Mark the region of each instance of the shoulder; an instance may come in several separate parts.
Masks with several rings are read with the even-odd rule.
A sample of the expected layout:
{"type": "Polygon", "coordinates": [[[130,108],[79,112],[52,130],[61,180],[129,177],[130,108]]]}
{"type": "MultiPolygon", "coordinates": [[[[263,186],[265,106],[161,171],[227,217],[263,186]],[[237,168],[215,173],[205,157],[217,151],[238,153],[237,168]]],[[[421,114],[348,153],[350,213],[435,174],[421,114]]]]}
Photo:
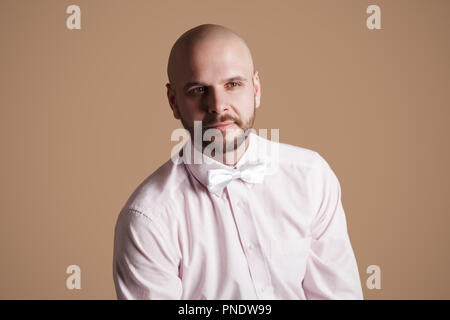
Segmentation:
{"type": "Polygon", "coordinates": [[[269,140],[263,137],[257,136],[259,143],[257,144],[265,150],[269,150],[270,155],[276,159],[282,165],[289,167],[294,167],[300,169],[315,169],[315,171],[329,168],[328,162],[317,151],[303,147],[269,140]]]}
{"type": "Polygon", "coordinates": [[[307,184],[310,191],[311,199],[318,209],[324,201],[331,201],[331,199],[339,199],[341,194],[341,188],[339,180],[329,163],[319,152],[306,148],[283,143],[279,143],[279,155],[280,167],[285,174],[307,184]]]}
{"type": "Polygon", "coordinates": [[[277,173],[279,169],[284,175],[308,184],[311,187],[315,185],[326,184],[340,184],[335,174],[328,161],[317,151],[303,147],[275,141],[271,141],[263,137],[258,137],[258,146],[263,147],[263,150],[269,150],[269,152],[263,151],[263,154],[269,154],[271,158],[271,172],[277,173]]]}
{"type": "Polygon", "coordinates": [[[161,214],[161,213],[169,211],[171,201],[177,198],[176,195],[182,190],[182,186],[185,186],[187,177],[183,163],[176,163],[169,159],[156,170],[142,181],[131,194],[120,212],[126,212],[152,220],[161,214]]]}

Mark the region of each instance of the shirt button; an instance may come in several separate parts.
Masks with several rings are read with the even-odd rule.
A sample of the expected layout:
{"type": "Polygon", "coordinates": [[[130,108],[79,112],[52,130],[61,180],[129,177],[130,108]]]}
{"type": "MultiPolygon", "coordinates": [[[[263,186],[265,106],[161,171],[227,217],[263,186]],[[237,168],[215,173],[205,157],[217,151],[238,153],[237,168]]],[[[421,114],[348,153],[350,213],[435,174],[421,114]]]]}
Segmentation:
{"type": "Polygon", "coordinates": [[[242,201],[238,201],[236,204],[238,208],[243,209],[243,205],[242,201]]]}
{"type": "Polygon", "coordinates": [[[265,291],[265,287],[260,287],[259,290],[259,292],[263,293],[265,291]]]}
{"type": "Polygon", "coordinates": [[[252,250],[256,247],[252,244],[250,244],[247,246],[249,250],[252,250]]]}

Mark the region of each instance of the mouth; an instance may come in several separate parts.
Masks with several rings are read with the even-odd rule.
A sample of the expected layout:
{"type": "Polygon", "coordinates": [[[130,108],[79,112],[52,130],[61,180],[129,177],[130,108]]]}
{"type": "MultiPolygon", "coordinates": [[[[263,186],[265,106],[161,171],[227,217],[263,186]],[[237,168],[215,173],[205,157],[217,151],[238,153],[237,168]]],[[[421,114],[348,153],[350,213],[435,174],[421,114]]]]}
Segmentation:
{"type": "Polygon", "coordinates": [[[217,123],[219,124],[212,125],[207,127],[207,129],[212,128],[218,129],[220,130],[224,130],[234,125],[234,122],[232,121],[228,121],[230,122],[217,123]]]}

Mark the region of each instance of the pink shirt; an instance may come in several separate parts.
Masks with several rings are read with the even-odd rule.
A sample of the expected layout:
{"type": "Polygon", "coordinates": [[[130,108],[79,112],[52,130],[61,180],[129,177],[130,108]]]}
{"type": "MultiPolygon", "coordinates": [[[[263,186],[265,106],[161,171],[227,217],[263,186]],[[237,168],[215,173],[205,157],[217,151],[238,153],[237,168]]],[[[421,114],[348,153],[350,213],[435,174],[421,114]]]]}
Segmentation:
{"type": "Polygon", "coordinates": [[[208,164],[188,164],[178,155],[175,163],[170,159],[145,180],[133,193],[119,214],[115,230],[113,272],[118,299],[364,299],[356,261],[348,235],[345,215],[341,201],[340,185],[336,176],[326,161],[315,151],[282,143],[273,142],[252,133],[248,149],[235,167],[239,168],[247,162],[261,156],[273,156],[276,149],[278,162],[270,174],[266,175],[263,182],[258,184],[248,183],[240,179],[233,180],[221,191],[214,193],[207,190],[207,170],[214,168],[235,169],[213,160],[208,164]]]}

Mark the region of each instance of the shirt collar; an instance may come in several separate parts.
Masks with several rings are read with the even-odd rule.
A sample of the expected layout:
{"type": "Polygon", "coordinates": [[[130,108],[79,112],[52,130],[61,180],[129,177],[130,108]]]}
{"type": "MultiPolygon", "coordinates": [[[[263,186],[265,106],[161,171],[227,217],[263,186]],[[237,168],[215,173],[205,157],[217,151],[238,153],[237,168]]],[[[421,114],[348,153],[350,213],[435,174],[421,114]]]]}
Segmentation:
{"type": "MultiPolygon", "coordinates": [[[[213,169],[224,169],[233,172],[239,169],[245,164],[254,162],[258,160],[258,148],[259,138],[255,133],[251,132],[248,136],[249,142],[248,146],[244,153],[235,166],[228,166],[204,154],[193,146],[192,142],[189,138],[187,142],[183,147],[183,155],[181,160],[189,171],[203,186],[207,187],[208,181],[208,170],[213,169]],[[183,156],[191,149],[191,158],[183,156]],[[200,159],[201,163],[195,163],[194,159],[200,159]]],[[[222,196],[223,190],[216,192],[216,196],[222,196]]]]}

